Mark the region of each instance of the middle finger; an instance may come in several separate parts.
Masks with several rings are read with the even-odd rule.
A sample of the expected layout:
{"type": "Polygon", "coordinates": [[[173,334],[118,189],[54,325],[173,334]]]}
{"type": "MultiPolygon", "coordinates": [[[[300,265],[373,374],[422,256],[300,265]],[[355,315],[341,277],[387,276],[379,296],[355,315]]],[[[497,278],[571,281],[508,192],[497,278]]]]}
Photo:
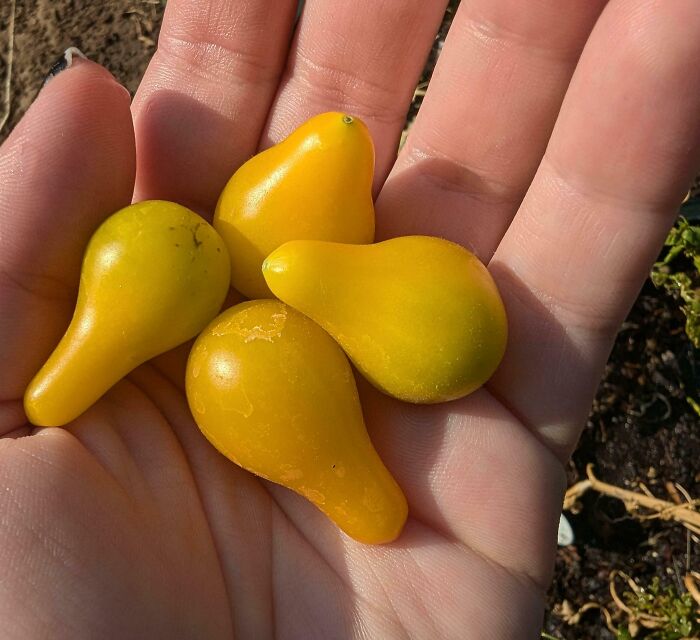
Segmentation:
{"type": "Polygon", "coordinates": [[[427,95],[406,144],[378,202],[378,237],[419,233],[439,235],[465,245],[487,262],[512,218],[539,164],[567,87],[586,40],[607,0],[582,0],[563,3],[559,0],[540,0],[524,3],[519,0],[468,0],[461,5],[450,30],[427,95]]]}
{"type": "Polygon", "coordinates": [[[345,111],[364,120],[372,133],[376,151],[375,189],[382,182],[395,160],[398,141],[416,84],[445,10],[446,0],[354,0],[306,0],[301,19],[263,141],[263,147],[277,142],[310,116],[326,111],[345,111]]]}

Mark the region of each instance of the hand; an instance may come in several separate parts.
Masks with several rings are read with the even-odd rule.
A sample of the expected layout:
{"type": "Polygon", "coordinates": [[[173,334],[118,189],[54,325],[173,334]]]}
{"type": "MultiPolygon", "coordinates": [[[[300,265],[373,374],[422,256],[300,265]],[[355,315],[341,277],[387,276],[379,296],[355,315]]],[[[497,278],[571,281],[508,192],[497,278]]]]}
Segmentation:
{"type": "Polygon", "coordinates": [[[287,57],[296,0],[170,0],[157,51],[134,102],[135,149],[127,94],[96,64],[80,61],[51,81],[0,151],[0,339],[0,468],[0,617],[7,638],[494,638],[538,638],[564,484],[563,466],[577,439],[617,328],[640,288],[697,166],[700,131],[700,15],[696,0],[583,2],[471,0],[460,7],[418,119],[397,161],[395,151],[410,97],[446,3],[417,0],[308,0],[287,57]],[[377,449],[407,495],[411,513],[403,535],[392,545],[369,547],[351,541],[301,497],[250,476],[215,452],[197,431],[182,393],[184,347],[142,366],[66,429],[31,430],[21,408],[22,391],[60,337],[70,317],[84,244],[101,219],[131,201],[137,156],[135,198],[169,198],[210,214],[223,182],[255,150],[277,141],[312,114],[331,109],[357,114],[369,124],[376,142],[378,235],[438,234],[463,243],[487,261],[504,297],[510,321],[510,346],[499,372],[483,389],[460,401],[438,406],[408,406],[361,386],[368,427],[377,449]]]}

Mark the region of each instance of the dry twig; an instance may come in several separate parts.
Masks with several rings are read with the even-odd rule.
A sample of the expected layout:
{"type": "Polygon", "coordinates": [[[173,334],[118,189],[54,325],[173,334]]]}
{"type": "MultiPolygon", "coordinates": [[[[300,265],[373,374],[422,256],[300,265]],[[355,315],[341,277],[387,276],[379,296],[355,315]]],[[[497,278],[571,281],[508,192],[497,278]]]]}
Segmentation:
{"type": "Polygon", "coordinates": [[[592,487],[590,480],[583,480],[573,485],[566,491],[563,506],[563,510],[570,511],[577,500],[592,487]]]}
{"type": "Polygon", "coordinates": [[[696,581],[700,579],[700,574],[696,572],[690,572],[685,576],[684,580],[684,584],[686,589],[690,594],[700,607],[700,589],[696,581]]]}
{"type": "Polygon", "coordinates": [[[10,11],[10,17],[8,25],[8,42],[7,65],[6,75],[4,83],[3,110],[0,116],[0,132],[2,131],[10,116],[11,100],[11,89],[14,50],[15,20],[16,10],[16,0],[11,0],[10,11]]]}
{"type": "Polygon", "coordinates": [[[688,501],[680,504],[676,504],[655,497],[649,493],[642,493],[631,491],[600,481],[593,473],[593,467],[589,464],[586,469],[588,479],[575,484],[567,490],[564,500],[564,510],[569,509],[579,497],[588,490],[592,489],[602,494],[621,499],[629,513],[642,507],[655,513],[645,516],[639,516],[643,519],[657,518],[676,521],[695,533],[700,533],[700,514],[695,510],[695,506],[700,504],[700,500],[692,500],[685,490],[681,491],[688,501]]]}
{"type": "Polygon", "coordinates": [[[595,602],[590,601],[581,606],[578,610],[574,611],[568,600],[564,600],[561,604],[554,606],[554,613],[563,619],[570,627],[578,624],[583,614],[592,609],[599,609],[601,613],[604,617],[606,622],[606,626],[615,634],[616,629],[609,611],[606,607],[595,602]]]}
{"type": "Polygon", "coordinates": [[[634,624],[638,624],[648,629],[653,629],[660,628],[667,620],[662,617],[649,614],[642,612],[634,612],[624,603],[617,593],[615,583],[615,581],[618,576],[625,580],[630,588],[636,596],[640,596],[642,590],[636,582],[628,575],[621,571],[612,571],[609,577],[609,587],[611,596],[616,606],[628,616],[629,620],[628,626],[634,624]]]}

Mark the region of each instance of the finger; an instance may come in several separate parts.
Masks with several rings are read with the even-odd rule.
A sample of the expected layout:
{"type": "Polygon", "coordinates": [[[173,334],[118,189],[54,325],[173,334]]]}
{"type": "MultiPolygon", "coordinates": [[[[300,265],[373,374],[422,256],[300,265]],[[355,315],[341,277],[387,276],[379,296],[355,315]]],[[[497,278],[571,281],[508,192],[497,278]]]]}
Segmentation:
{"type": "Polygon", "coordinates": [[[695,0],[673,2],[619,0],[608,7],[590,39],[565,101],[546,155],[522,207],[490,265],[503,294],[509,316],[510,336],[507,355],[491,388],[564,457],[571,449],[582,425],[617,330],[637,294],[664,239],[697,166],[700,144],[700,65],[700,8],[695,0]]]}
{"type": "Polygon", "coordinates": [[[235,169],[255,151],[286,56],[297,4],[296,0],[230,0],[225,2],[184,0],[170,0],[167,6],[156,51],[137,93],[133,106],[139,163],[135,199],[158,198],[174,200],[203,212],[212,211],[222,188],[235,169]]]}
{"type": "Polygon", "coordinates": [[[377,185],[383,181],[395,159],[398,141],[416,84],[445,10],[446,0],[383,0],[360,0],[350,3],[343,0],[307,0],[263,142],[264,146],[277,142],[312,115],[327,111],[344,111],[362,118],[370,129],[375,143],[377,185]]]}
{"type": "Polygon", "coordinates": [[[568,84],[587,37],[606,0],[570,2],[563,11],[559,0],[541,0],[524,3],[517,0],[474,0],[462,4],[454,20],[424,102],[397,163],[377,203],[379,237],[424,233],[446,237],[471,248],[483,259],[490,258],[521,201],[541,159],[568,84]]]}
{"type": "Polygon", "coordinates": [[[105,69],[93,63],[74,59],[74,65],[50,81],[0,150],[0,329],[0,401],[17,400],[67,326],[75,300],[83,251],[90,236],[104,218],[130,202],[132,192],[135,158],[128,94],[105,69]]]}

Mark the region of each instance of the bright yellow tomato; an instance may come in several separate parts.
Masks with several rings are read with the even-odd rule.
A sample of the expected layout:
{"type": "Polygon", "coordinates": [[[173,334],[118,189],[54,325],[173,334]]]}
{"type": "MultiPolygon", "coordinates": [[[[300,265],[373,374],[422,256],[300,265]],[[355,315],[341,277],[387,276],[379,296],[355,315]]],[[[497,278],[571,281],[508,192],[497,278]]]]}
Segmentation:
{"type": "Polygon", "coordinates": [[[267,255],[286,241],[297,239],[314,239],[353,243],[371,243],[374,236],[374,211],[371,191],[374,166],[374,152],[371,137],[366,126],[359,119],[340,113],[324,113],[310,119],[279,144],[255,156],[239,168],[225,187],[217,204],[214,225],[226,243],[232,260],[231,284],[248,298],[272,297],[261,273],[261,265],[267,255]]]}
{"type": "Polygon", "coordinates": [[[379,458],[367,434],[352,372],[348,360],[333,339],[315,323],[278,301],[264,300],[243,303],[227,310],[212,322],[196,341],[188,362],[186,381],[187,397],[195,420],[206,437],[221,453],[240,466],[262,477],[285,486],[308,498],[350,536],[365,543],[381,543],[391,541],[399,535],[407,516],[406,501],[400,489],[379,458]]]}
{"type": "Polygon", "coordinates": [[[493,374],[504,353],[507,336],[506,315],[498,290],[486,267],[471,253],[459,245],[437,238],[422,236],[408,236],[364,246],[315,241],[293,241],[282,246],[268,257],[263,268],[268,285],[278,298],[315,320],[335,338],[365,377],[380,390],[397,398],[416,403],[435,403],[459,398],[475,390],[493,374]]]}
{"type": "Polygon", "coordinates": [[[110,216],[97,230],[90,241],[83,261],[76,309],[71,323],[59,344],[27,388],[24,400],[26,413],[31,423],[40,426],[57,426],[65,424],[80,415],[122,377],[145,361],[194,337],[219,311],[229,287],[229,261],[224,244],[212,226],[194,212],[174,203],[162,201],[145,201],[125,208],[110,216]]]}

